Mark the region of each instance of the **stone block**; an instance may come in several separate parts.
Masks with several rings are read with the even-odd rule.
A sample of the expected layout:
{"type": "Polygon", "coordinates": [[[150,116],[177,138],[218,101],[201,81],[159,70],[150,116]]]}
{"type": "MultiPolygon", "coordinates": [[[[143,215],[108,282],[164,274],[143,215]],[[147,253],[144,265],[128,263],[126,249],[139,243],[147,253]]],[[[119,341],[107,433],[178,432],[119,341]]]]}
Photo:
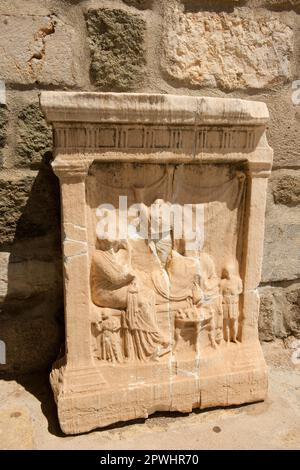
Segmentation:
{"type": "MultiPolygon", "coordinates": [[[[25,257],[29,255],[24,246],[24,257],[15,256],[13,252],[0,252],[0,301],[22,300],[26,301],[40,294],[47,293],[50,289],[61,293],[62,287],[61,257],[57,256],[53,256],[53,261],[44,261],[36,258],[30,259],[25,257]]],[[[51,251],[54,255],[54,250],[51,251]]]]}
{"type": "Polygon", "coordinates": [[[271,341],[277,338],[285,338],[291,335],[300,338],[300,285],[298,282],[287,287],[263,287],[259,289],[261,298],[259,324],[260,339],[264,341],[271,341]]]}
{"type": "Polygon", "coordinates": [[[298,190],[298,172],[283,170],[273,172],[269,188],[268,201],[267,205],[265,234],[264,245],[264,253],[262,277],[262,282],[273,282],[277,281],[298,279],[300,275],[300,205],[296,206],[298,190]],[[284,206],[283,203],[289,203],[284,206]],[[294,177],[291,175],[295,173],[294,177]]]}
{"type": "Polygon", "coordinates": [[[73,86],[81,82],[80,70],[76,61],[79,45],[77,41],[75,29],[51,13],[45,15],[20,13],[0,14],[0,43],[1,47],[0,64],[0,78],[10,83],[52,85],[73,86]]]}
{"type": "Polygon", "coordinates": [[[293,104],[292,99],[292,94],[293,90],[290,86],[285,96],[268,96],[264,95],[259,97],[259,100],[265,101],[270,111],[270,122],[268,128],[268,140],[274,151],[274,167],[278,167],[299,166],[300,131],[300,107],[293,104]]]}
{"type": "Polygon", "coordinates": [[[1,312],[0,316],[1,326],[0,339],[6,344],[6,364],[0,365],[0,375],[10,375],[30,373],[35,371],[48,369],[52,361],[56,359],[63,341],[63,315],[61,307],[62,301],[61,294],[49,289],[49,292],[40,297],[36,297],[30,301],[24,302],[24,300],[6,303],[1,305],[1,312]]]}
{"type": "Polygon", "coordinates": [[[9,245],[16,241],[46,236],[53,232],[59,239],[60,233],[59,222],[60,218],[59,203],[59,195],[58,182],[54,175],[44,168],[37,173],[30,172],[24,175],[19,173],[7,171],[0,173],[0,245],[9,245]]]}
{"type": "Polygon", "coordinates": [[[43,159],[51,156],[52,149],[53,145],[52,132],[51,128],[46,123],[38,104],[33,103],[26,106],[18,113],[17,148],[16,149],[18,157],[16,164],[16,166],[26,166],[35,167],[39,165],[43,159]]]}
{"type": "Polygon", "coordinates": [[[279,13],[270,12],[247,8],[234,9],[233,12],[208,10],[209,11],[185,12],[182,4],[172,0],[165,7],[163,42],[162,65],[164,71],[168,77],[185,86],[192,87],[204,87],[220,88],[227,91],[239,89],[261,89],[270,88],[288,81],[292,78],[291,62],[292,58],[294,37],[292,27],[285,23],[279,13]]]}
{"type": "Polygon", "coordinates": [[[146,61],[145,57],[144,38],[146,27],[144,20],[138,15],[131,14],[123,10],[102,8],[97,10],[89,10],[86,14],[86,21],[89,38],[89,44],[91,52],[91,77],[96,86],[102,89],[119,90],[124,90],[131,89],[139,85],[143,78],[145,72],[144,68],[146,61]]]}
{"type": "Polygon", "coordinates": [[[275,204],[280,204],[288,206],[293,206],[300,205],[300,170],[279,170],[275,172],[272,181],[272,191],[275,204]]]}

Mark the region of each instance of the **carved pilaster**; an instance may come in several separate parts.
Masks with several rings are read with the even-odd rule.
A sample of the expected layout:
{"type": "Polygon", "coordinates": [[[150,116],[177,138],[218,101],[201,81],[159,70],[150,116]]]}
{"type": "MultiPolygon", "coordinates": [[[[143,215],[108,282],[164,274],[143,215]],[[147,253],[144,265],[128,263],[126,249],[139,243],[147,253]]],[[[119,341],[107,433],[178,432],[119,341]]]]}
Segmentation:
{"type": "Polygon", "coordinates": [[[93,361],[91,354],[90,339],[90,305],[89,270],[86,205],[85,194],[85,179],[91,162],[82,160],[69,160],[57,157],[52,164],[53,170],[60,180],[61,196],[63,258],[64,276],[66,280],[65,287],[65,310],[66,348],[67,362],[69,366],[91,365],[93,361]]]}
{"type": "Polygon", "coordinates": [[[248,185],[246,211],[246,228],[244,236],[243,269],[244,286],[243,305],[243,337],[246,341],[250,341],[254,338],[258,339],[258,319],[260,303],[259,296],[257,289],[260,283],[263,257],[263,251],[265,224],[265,216],[268,179],[271,172],[271,162],[249,162],[247,175],[248,185]]]}

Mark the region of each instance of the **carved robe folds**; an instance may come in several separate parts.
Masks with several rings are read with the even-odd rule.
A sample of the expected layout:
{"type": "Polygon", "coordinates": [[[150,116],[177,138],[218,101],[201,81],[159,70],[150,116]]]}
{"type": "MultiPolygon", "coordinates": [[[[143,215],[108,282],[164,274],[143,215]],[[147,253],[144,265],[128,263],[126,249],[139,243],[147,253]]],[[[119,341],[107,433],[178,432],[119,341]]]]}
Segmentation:
{"type": "Polygon", "coordinates": [[[65,353],[54,364],[50,379],[57,404],[61,428],[67,434],[75,434],[111,424],[147,416],[156,411],[190,411],[194,408],[236,405],[265,399],[267,391],[267,371],[258,338],[257,322],[259,307],[257,288],[260,281],[267,182],[272,163],[272,152],[264,135],[268,114],[265,104],[232,99],[136,94],[42,92],[41,105],[49,122],[54,126],[55,156],[52,166],[60,180],[61,190],[65,299],[65,353]]]}

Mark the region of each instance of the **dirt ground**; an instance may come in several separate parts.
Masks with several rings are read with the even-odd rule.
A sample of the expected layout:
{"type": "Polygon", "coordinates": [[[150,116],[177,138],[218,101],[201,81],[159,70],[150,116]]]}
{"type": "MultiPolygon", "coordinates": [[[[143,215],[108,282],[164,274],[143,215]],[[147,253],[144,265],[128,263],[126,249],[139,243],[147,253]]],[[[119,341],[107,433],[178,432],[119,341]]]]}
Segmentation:
{"type": "Polygon", "coordinates": [[[269,393],[266,401],[259,403],[225,409],[216,409],[208,411],[194,412],[188,415],[174,414],[157,414],[146,420],[140,420],[77,436],[64,436],[60,430],[55,407],[47,375],[26,376],[13,381],[5,380],[0,381],[0,449],[89,449],[93,450],[170,449],[300,449],[300,364],[294,364],[291,359],[292,351],[282,341],[274,343],[264,343],[263,348],[269,367],[269,393]]]}

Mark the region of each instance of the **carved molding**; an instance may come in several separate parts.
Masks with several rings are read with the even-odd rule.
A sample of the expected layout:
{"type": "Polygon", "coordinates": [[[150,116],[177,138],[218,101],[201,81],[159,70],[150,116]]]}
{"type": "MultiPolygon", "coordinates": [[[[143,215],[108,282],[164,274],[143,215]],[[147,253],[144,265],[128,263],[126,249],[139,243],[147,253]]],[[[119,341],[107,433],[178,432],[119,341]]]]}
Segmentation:
{"type": "Polygon", "coordinates": [[[42,92],[41,97],[41,106],[44,111],[49,122],[54,123],[70,122],[87,123],[151,124],[168,126],[169,125],[238,125],[265,126],[269,119],[269,113],[265,103],[232,98],[224,99],[223,98],[149,94],[121,93],[62,92],[42,92]]]}
{"type": "Polygon", "coordinates": [[[118,125],[98,125],[80,126],[73,124],[70,126],[56,126],[54,134],[55,147],[61,152],[76,151],[94,151],[125,150],[129,151],[134,150],[148,150],[157,151],[168,150],[177,151],[186,149],[194,153],[215,151],[226,152],[249,152],[254,150],[259,139],[256,129],[252,127],[233,126],[225,128],[213,126],[209,127],[193,126],[171,126],[166,129],[164,126],[118,125]]]}
{"type": "Polygon", "coordinates": [[[70,179],[74,180],[83,181],[87,175],[90,166],[93,160],[91,158],[90,160],[86,159],[82,160],[78,159],[70,159],[56,158],[52,163],[52,167],[54,172],[58,178],[62,180],[67,178],[68,180],[70,179]]]}

